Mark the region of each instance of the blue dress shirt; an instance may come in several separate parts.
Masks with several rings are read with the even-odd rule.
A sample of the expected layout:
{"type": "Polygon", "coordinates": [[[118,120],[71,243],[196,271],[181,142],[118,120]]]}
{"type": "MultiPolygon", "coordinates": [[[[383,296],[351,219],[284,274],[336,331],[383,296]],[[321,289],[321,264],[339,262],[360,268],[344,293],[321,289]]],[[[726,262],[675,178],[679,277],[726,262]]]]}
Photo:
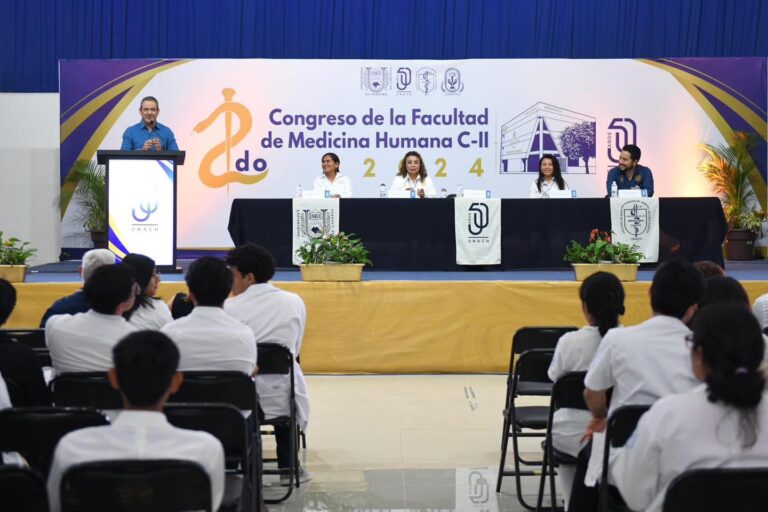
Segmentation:
{"type": "Polygon", "coordinates": [[[608,173],[606,183],[607,195],[610,196],[612,183],[616,182],[619,189],[634,189],[632,188],[646,189],[648,197],[652,197],[654,193],[654,185],[652,172],[648,167],[637,165],[631,181],[627,179],[618,166],[611,169],[608,173]]]}
{"type": "Polygon", "coordinates": [[[127,128],[123,135],[123,140],[121,150],[141,150],[145,142],[150,139],[155,138],[160,139],[162,151],[177,151],[179,150],[173,133],[170,128],[159,123],[155,123],[155,128],[150,132],[145,125],[143,121],[138,123],[127,128]]]}

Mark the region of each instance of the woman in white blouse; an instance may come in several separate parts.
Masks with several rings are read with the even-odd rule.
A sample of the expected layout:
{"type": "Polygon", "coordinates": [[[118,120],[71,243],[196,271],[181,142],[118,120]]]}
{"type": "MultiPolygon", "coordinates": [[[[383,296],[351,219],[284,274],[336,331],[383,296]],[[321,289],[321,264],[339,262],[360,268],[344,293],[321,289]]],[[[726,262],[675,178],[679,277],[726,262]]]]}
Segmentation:
{"type": "Polygon", "coordinates": [[[539,163],[539,171],[537,179],[532,182],[529,191],[529,198],[548,198],[550,191],[555,189],[564,190],[570,190],[568,185],[562,177],[558,160],[553,155],[548,154],[543,155],[539,163]]]}
{"type": "Polygon", "coordinates": [[[328,191],[331,198],[348,198],[352,197],[352,190],[350,178],[340,175],[340,158],[334,153],[330,152],[324,154],[321,159],[321,165],[323,174],[315,179],[313,185],[313,190],[318,191],[328,191]]]}
{"type": "Polygon", "coordinates": [[[173,320],[169,307],[161,299],[156,297],[160,278],[156,271],[155,263],[153,259],[142,254],[130,253],[122,260],[122,264],[129,267],[133,270],[135,279],[141,290],[140,294],[136,298],[134,305],[131,310],[123,314],[129,323],[141,329],[157,330],[173,320]]]}
{"type": "MultiPolygon", "coordinates": [[[[615,275],[605,272],[597,272],[584,280],[579,290],[583,313],[588,325],[578,330],[564,334],[558,341],[553,359],[548,371],[549,377],[554,381],[567,372],[584,371],[588,369],[602,338],[608,330],[619,326],[619,317],[625,313],[624,302],[625,294],[621,283],[615,275]]],[[[553,445],[555,449],[575,457],[583,447],[582,439],[586,426],[593,417],[589,411],[563,408],[557,411],[553,418],[553,445]]],[[[570,495],[575,469],[572,465],[561,464],[558,476],[566,501],[570,495]]]]}
{"type": "Polygon", "coordinates": [[[414,190],[418,198],[431,197],[436,197],[436,189],[433,181],[429,178],[421,156],[417,151],[408,151],[400,163],[399,170],[390,187],[390,191],[414,190]]]}
{"type": "Polygon", "coordinates": [[[691,352],[691,364],[694,376],[705,383],[687,393],[671,395],[659,399],[641,419],[633,435],[619,453],[612,470],[613,479],[631,510],[661,511],[667,487],[675,477],[689,470],[707,468],[768,467],[768,402],[765,389],[766,376],[760,367],[764,359],[765,344],[758,322],[746,306],[733,304],[713,304],[701,309],[694,321],[693,334],[685,338],[691,352]]]}

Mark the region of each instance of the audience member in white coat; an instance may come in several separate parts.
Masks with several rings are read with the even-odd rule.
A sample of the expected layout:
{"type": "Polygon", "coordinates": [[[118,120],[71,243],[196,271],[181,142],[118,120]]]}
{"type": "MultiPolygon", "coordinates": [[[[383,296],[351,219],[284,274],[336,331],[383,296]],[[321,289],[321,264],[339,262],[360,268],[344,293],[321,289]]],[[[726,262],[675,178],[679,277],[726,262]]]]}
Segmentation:
{"type": "Polygon", "coordinates": [[[124,408],[111,425],[87,428],[74,431],[63,437],[56,447],[48,480],[48,495],[52,512],[61,511],[59,490],[62,477],[71,466],[87,462],[114,460],[131,460],[176,459],[187,460],[200,464],[210,477],[213,510],[218,510],[224,492],[224,455],[221,443],[210,433],[179,428],[171,425],[162,412],[169,395],[177,391],[184,377],[177,369],[180,352],[167,336],[155,331],[140,331],[130,334],[114,347],[114,366],[109,371],[109,379],[112,386],[121,392],[124,408]]]}
{"type": "MultiPolygon", "coordinates": [[[[296,358],[300,353],[306,322],[306,307],[298,295],[280,289],[267,282],[274,276],[275,264],[272,255],[264,248],[255,244],[248,243],[230,251],[226,256],[233,278],[232,292],[234,296],[225,301],[223,310],[252,328],[257,344],[267,342],[285,345],[294,356],[295,387],[298,422],[302,429],[306,428],[309,415],[309,404],[305,379],[296,358]]],[[[289,415],[290,375],[257,375],[256,383],[263,415],[268,419],[289,415]]],[[[279,468],[287,470],[290,463],[290,447],[291,439],[289,427],[275,427],[278,463],[279,468]]],[[[303,470],[299,478],[304,481],[310,477],[303,470]]],[[[287,475],[280,481],[287,481],[287,475]]]]}
{"type": "Polygon", "coordinates": [[[693,374],[704,384],[687,393],[667,396],[658,400],[641,419],[634,434],[619,453],[612,467],[612,477],[631,510],[661,511],[667,487],[674,478],[689,470],[704,468],[768,467],[768,402],[765,389],[766,379],[760,367],[764,357],[765,345],[758,323],[748,310],[738,305],[714,304],[700,311],[694,322],[694,333],[688,340],[693,374]]]}
{"type": "MultiPolygon", "coordinates": [[[[587,371],[602,338],[609,330],[619,325],[619,317],[624,314],[624,290],[620,281],[615,275],[605,272],[598,272],[586,278],[581,285],[579,291],[583,314],[588,325],[578,330],[564,334],[558,341],[553,359],[547,374],[553,382],[566,373],[587,371]]],[[[589,411],[564,408],[555,412],[552,426],[553,447],[559,451],[575,457],[583,447],[583,437],[584,431],[592,416],[589,411]]],[[[567,506],[574,475],[575,467],[570,464],[561,464],[558,473],[562,491],[567,506]]]]}
{"type": "Polygon", "coordinates": [[[762,295],[756,299],[753,305],[753,312],[759,323],[761,329],[765,329],[768,325],[768,293],[763,295],[762,295]]]}
{"type": "Polygon", "coordinates": [[[173,320],[169,307],[161,299],[156,297],[160,278],[156,270],[155,261],[151,258],[142,254],[132,253],[125,256],[122,263],[133,270],[135,279],[141,289],[132,309],[125,313],[126,319],[138,329],[158,330],[163,326],[173,320]]]}
{"type": "Polygon", "coordinates": [[[257,361],[257,352],[254,332],[249,327],[226,313],[223,309],[223,303],[229,295],[232,283],[232,274],[222,260],[212,257],[202,257],[192,263],[187,271],[185,278],[189,291],[189,297],[196,306],[190,314],[165,325],[161,330],[175,342],[180,352],[179,371],[238,371],[249,374],[253,374],[257,361]]]}
{"type": "Polygon", "coordinates": [[[46,324],[45,331],[46,342],[49,348],[54,368],[57,373],[105,371],[112,367],[112,348],[126,335],[136,330],[122,315],[133,307],[138,288],[130,268],[119,264],[111,264],[98,267],[84,285],[84,292],[91,308],[88,312],[71,315],[57,315],[50,317],[46,324]]]}
{"type": "Polygon", "coordinates": [[[597,509],[598,495],[594,486],[602,468],[602,457],[590,457],[592,445],[601,453],[606,419],[610,412],[623,405],[650,405],[663,396],[689,391],[698,384],[690,368],[689,357],[684,340],[691,332],[686,325],[692,317],[704,290],[704,276],[690,263],[681,259],[671,259],[659,266],[654,276],[650,291],[652,318],[635,326],[613,329],[604,336],[585,378],[585,399],[593,416],[588,425],[585,435],[591,437],[596,433],[591,443],[580,452],[579,461],[569,504],[569,511],[593,511],[597,509]],[[613,388],[609,412],[606,393],[609,388],[613,388]]]}

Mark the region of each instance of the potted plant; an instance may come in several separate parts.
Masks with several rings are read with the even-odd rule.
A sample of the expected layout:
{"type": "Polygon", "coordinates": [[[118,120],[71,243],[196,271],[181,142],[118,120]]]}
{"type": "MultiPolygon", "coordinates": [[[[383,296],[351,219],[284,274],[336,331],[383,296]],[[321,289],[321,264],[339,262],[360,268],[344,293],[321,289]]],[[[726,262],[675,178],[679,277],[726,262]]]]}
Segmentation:
{"type": "Polygon", "coordinates": [[[348,235],[343,232],[336,234],[325,234],[320,237],[310,239],[296,251],[303,263],[300,267],[303,281],[360,281],[362,269],[365,264],[372,265],[368,251],[359,239],[354,239],[352,234],[348,235]]]}
{"type": "Polygon", "coordinates": [[[614,274],[622,281],[635,281],[639,264],[644,255],[637,250],[637,246],[620,243],[613,243],[610,232],[592,229],[586,246],[572,240],[566,248],[564,260],[571,263],[574,269],[576,280],[581,281],[595,272],[604,271],[614,274]]]}
{"type": "Polygon", "coordinates": [[[756,173],[756,164],[749,153],[758,146],[755,135],[741,131],[734,131],[727,139],[728,143],[714,146],[707,144],[700,145],[705,153],[705,158],[698,168],[711,183],[714,191],[720,197],[729,228],[725,241],[728,258],[735,260],[749,260],[753,258],[754,250],[754,242],[761,230],[761,216],[755,213],[753,206],[758,202],[749,179],[756,173]]]}
{"type": "Polygon", "coordinates": [[[29,242],[23,242],[16,238],[4,239],[2,230],[0,233],[0,277],[12,283],[17,283],[24,282],[26,274],[27,262],[38,250],[28,247],[29,242]]]}
{"type": "Polygon", "coordinates": [[[77,160],[70,170],[62,186],[62,190],[59,200],[59,208],[63,214],[72,199],[83,208],[78,220],[82,221],[84,228],[89,231],[95,248],[108,248],[108,239],[106,227],[106,195],[105,172],[102,166],[91,160],[77,160]]]}

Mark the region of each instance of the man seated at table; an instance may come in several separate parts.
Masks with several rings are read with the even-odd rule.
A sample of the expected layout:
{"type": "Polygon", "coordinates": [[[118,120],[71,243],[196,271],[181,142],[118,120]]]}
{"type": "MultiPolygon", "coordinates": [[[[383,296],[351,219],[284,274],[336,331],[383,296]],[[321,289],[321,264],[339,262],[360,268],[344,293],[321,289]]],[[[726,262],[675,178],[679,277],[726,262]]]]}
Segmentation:
{"type": "Polygon", "coordinates": [[[189,315],[173,321],[162,327],[161,331],[169,336],[178,346],[181,356],[179,368],[182,371],[208,371],[212,370],[235,371],[252,374],[257,361],[257,351],[254,333],[249,327],[226,313],[223,309],[223,305],[230,293],[232,282],[232,274],[222,260],[212,257],[202,257],[192,263],[187,271],[185,278],[189,291],[189,297],[195,306],[189,315]]]}
{"type": "Polygon", "coordinates": [[[648,197],[652,197],[654,193],[654,187],[653,174],[649,168],[638,164],[641,156],[641,151],[639,147],[635,145],[630,144],[622,147],[622,150],[620,154],[618,166],[609,170],[606,181],[607,193],[610,197],[612,184],[616,183],[619,190],[626,190],[635,189],[646,190],[648,197]]]}
{"type": "MultiPolygon", "coordinates": [[[[63,314],[74,314],[88,311],[90,306],[85,296],[83,289],[81,289],[72,294],[57,300],[52,306],[47,309],[40,322],[40,328],[44,328],[47,321],[51,316],[63,314]]],[[[110,251],[106,249],[93,249],[86,252],[83,256],[80,268],[80,272],[83,282],[87,281],[96,269],[103,265],[115,263],[115,255],[110,251]]]]}
{"type": "Polygon", "coordinates": [[[74,372],[107,371],[112,365],[111,351],[115,344],[127,334],[136,330],[122,315],[132,307],[138,291],[132,272],[127,266],[116,264],[100,266],[85,283],[84,292],[91,308],[88,312],[71,315],[55,315],[47,321],[45,331],[46,342],[49,347],[54,368],[57,373],[74,372]]]}
{"type": "Polygon", "coordinates": [[[183,375],[177,371],[179,356],[178,349],[168,337],[156,331],[137,331],[123,338],[113,349],[114,366],[108,372],[110,384],[122,394],[124,409],[110,425],[86,428],[72,432],[63,437],[56,447],[48,480],[48,492],[51,511],[60,511],[60,481],[70,466],[87,462],[114,460],[129,460],[176,459],[192,461],[201,465],[210,477],[213,510],[217,510],[222,499],[224,486],[224,455],[221,443],[209,433],[172,427],[162,412],[168,397],[177,391],[183,380],[183,375]]]}

